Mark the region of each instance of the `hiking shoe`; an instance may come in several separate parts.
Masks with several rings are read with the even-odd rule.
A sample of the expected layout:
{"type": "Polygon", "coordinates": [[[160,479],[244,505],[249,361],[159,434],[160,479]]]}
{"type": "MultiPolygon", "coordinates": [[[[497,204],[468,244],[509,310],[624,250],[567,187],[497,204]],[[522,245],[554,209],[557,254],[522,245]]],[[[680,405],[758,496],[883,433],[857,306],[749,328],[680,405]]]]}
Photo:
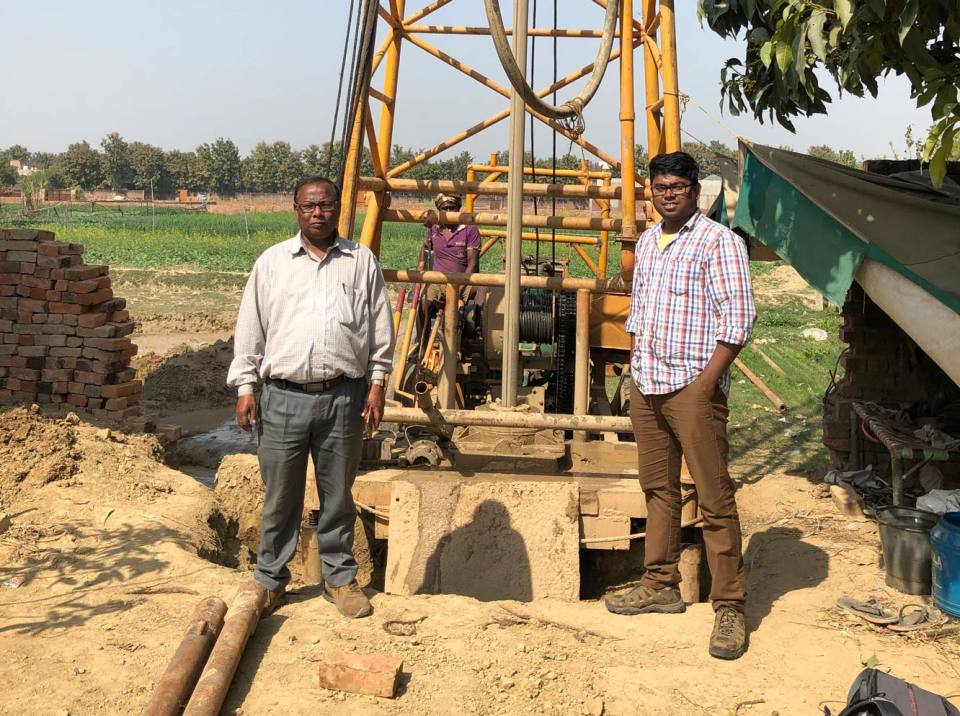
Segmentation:
{"type": "Polygon", "coordinates": [[[710,655],[716,658],[732,660],[741,657],[746,650],[746,633],[744,616],[742,612],[730,606],[721,606],[716,612],[714,629],[711,635],[709,649],[710,655]]]}
{"type": "Polygon", "coordinates": [[[287,594],[285,588],[281,587],[278,591],[266,591],[265,605],[261,614],[262,617],[267,617],[287,603],[287,594]]]}
{"type": "Polygon", "coordinates": [[[656,589],[645,585],[641,585],[623,594],[611,595],[604,600],[607,610],[614,613],[626,615],[634,615],[648,613],[681,613],[685,611],[685,605],[677,588],[666,588],[656,589]]]}
{"type": "Polygon", "coordinates": [[[359,618],[369,616],[372,612],[372,605],[355,580],[346,585],[335,587],[324,584],[324,598],[336,605],[339,612],[347,618],[359,618]]]}

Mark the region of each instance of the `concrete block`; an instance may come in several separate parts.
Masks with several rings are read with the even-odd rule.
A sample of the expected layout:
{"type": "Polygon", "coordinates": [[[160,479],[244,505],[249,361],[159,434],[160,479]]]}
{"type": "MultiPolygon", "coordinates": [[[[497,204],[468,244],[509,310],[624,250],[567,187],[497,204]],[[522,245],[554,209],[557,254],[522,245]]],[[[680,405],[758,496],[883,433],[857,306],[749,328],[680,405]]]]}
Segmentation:
{"type": "MultiPolygon", "coordinates": [[[[601,516],[597,517],[584,516],[580,517],[581,525],[581,536],[588,540],[598,540],[624,536],[630,534],[630,518],[626,516],[609,517],[601,516]]],[[[630,549],[630,540],[623,539],[615,541],[592,542],[584,545],[588,549],[625,550],[630,549]]]]}
{"type": "Polygon", "coordinates": [[[523,601],[546,598],[574,601],[579,600],[579,485],[571,482],[506,475],[467,479],[458,475],[444,476],[433,474],[394,481],[391,501],[386,586],[386,592],[403,595],[448,593],[469,596],[484,601],[507,599],[523,601]]]}
{"type": "Polygon", "coordinates": [[[369,655],[337,651],[328,655],[319,666],[319,683],[322,688],[389,698],[394,698],[398,679],[403,663],[401,659],[385,655],[369,655]]]}

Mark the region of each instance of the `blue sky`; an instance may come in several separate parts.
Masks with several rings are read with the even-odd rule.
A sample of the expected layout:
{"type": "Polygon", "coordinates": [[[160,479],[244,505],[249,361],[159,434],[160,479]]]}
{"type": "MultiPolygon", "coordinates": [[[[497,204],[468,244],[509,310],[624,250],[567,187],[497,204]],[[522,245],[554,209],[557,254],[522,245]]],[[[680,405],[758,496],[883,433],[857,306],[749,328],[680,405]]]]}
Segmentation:
{"type": "MultiPolygon", "coordinates": [[[[40,3],[0,0],[0,24],[4,36],[0,57],[0,148],[18,142],[34,150],[61,151],[71,142],[84,139],[95,145],[109,132],[170,148],[189,149],[220,136],[232,138],[245,153],[258,141],[286,140],[298,148],[329,138],[348,3],[344,0],[253,2],[249,0],[166,0],[161,3],[95,0],[83,3],[48,0],[40,3]]],[[[733,145],[732,133],[775,145],[785,144],[801,150],[817,143],[852,149],[858,157],[891,155],[890,142],[902,152],[904,129],[911,123],[919,134],[929,126],[929,109],[916,109],[905,80],[893,77],[882,82],[879,100],[845,97],[835,101],[827,118],[798,119],[796,135],[777,126],[720,113],[719,70],[726,58],[743,54],[737,43],[725,42],[697,24],[694,0],[677,2],[680,87],[711,115],[690,104],[682,120],[685,133],[705,141],[719,139],[733,145]]],[[[415,147],[431,146],[505,107],[507,101],[407,43],[403,50],[394,143],[415,147]]],[[[587,138],[612,154],[617,152],[618,64],[614,62],[587,113],[587,138]]],[[[447,37],[432,35],[425,39],[505,85],[505,81],[489,37],[447,37]]],[[[431,24],[486,25],[480,0],[456,0],[430,17],[431,24]]],[[[559,0],[559,26],[600,27],[603,11],[589,0],[559,0]]],[[[560,39],[558,73],[561,77],[591,60],[597,49],[596,40],[560,39]]],[[[479,157],[507,145],[507,121],[460,146],[479,157]]],[[[541,38],[536,41],[536,86],[548,84],[553,75],[551,39],[541,38]]],[[[539,0],[537,26],[552,26],[553,2],[539,0]]],[[[542,129],[533,134],[537,155],[549,152],[550,135],[542,129]]],[[[643,100],[641,55],[638,51],[636,97],[643,100]]],[[[428,0],[407,0],[408,14],[428,0]]],[[[504,18],[512,17],[511,2],[502,0],[504,18]]],[[[646,129],[638,124],[637,139],[643,143],[646,129]]],[[[565,152],[570,144],[560,137],[558,150],[565,152]]]]}

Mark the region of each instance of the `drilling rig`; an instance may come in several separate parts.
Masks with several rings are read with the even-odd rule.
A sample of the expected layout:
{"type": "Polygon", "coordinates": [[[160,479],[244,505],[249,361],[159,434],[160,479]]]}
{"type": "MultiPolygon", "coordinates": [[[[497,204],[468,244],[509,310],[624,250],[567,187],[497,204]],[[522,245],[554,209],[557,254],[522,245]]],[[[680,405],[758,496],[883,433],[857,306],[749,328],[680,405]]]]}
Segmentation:
{"type": "MultiPolygon", "coordinates": [[[[358,504],[371,522],[375,538],[388,540],[387,590],[403,593],[455,590],[456,578],[436,579],[409,554],[424,550],[399,541],[414,511],[423,511],[430,485],[526,484],[571,489],[577,505],[564,518],[572,522],[578,550],[627,551],[642,532],[646,506],[638,482],[628,407],[630,337],[624,331],[636,239],[654,217],[648,182],[636,172],[637,117],[643,124],[649,156],[681,149],[674,0],[571,0],[604,10],[600,28],[531,27],[528,0],[514,0],[512,26],[505,28],[498,0],[484,0],[487,26],[430,25],[431,15],[456,0],[434,0],[427,4],[390,0],[388,5],[365,3],[357,13],[356,56],[344,124],[343,199],[339,234],[356,239],[380,256],[390,237],[383,227],[392,222],[480,227],[484,252],[501,243],[503,270],[458,274],[383,266],[384,278],[399,292],[394,324],[398,342],[383,431],[367,440],[364,471],[354,489],[358,504]],[[407,111],[398,90],[404,55],[422,51],[504,98],[502,109],[400,163],[390,155],[397,123],[416,120],[416,107],[407,111]],[[425,180],[404,177],[414,167],[506,121],[510,124],[507,162],[472,163],[464,176],[425,180]],[[597,43],[597,59],[538,89],[527,82],[531,38],[597,43]],[[579,168],[525,166],[527,121],[540,123],[600,162],[601,170],[584,160],[579,168]],[[619,82],[619,148],[604,149],[591,141],[582,113],[603,80],[619,82]],[[434,36],[488,36],[509,82],[493,80],[430,42],[434,36]],[[420,291],[433,284],[445,286],[444,308],[420,335],[413,335],[420,291]],[[466,199],[460,212],[394,206],[396,196],[429,198],[439,193],[454,193],[466,199]],[[398,484],[416,480],[420,504],[407,503],[398,484]],[[557,203],[575,200],[588,209],[576,215],[556,211],[557,203]],[[578,96],[559,102],[557,97],[586,77],[578,96]],[[558,244],[572,248],[571,261],[555,259],[558,244]],[[360,174],[365,152],[373,169],[370,176],[360,174]],[[461,302],[462,286],[471,286],[475,298],[461,302]],[[535,212],[526,211],[524,199],[534,200],[535,212]],[[359,223],[356,206],[366,206],[359,223]]],[[[685,483],[684,525],[696,526],[698,514],[694,489],[685,483]]],[[[535,587],[529,596],[569,596],[577,590],[535,587]]],[[[507,515],[517,524],[522,512],[536,507],[522,502],[507,515]]],[[[507,585],[492,597],[517,596],[507,585]]]]}

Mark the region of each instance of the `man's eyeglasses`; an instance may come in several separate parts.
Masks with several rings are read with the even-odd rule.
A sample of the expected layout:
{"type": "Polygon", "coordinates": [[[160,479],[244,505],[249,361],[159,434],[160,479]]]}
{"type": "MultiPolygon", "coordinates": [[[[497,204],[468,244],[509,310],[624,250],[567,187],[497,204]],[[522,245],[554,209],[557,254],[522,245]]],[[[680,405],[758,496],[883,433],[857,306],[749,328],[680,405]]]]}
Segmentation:
{"type": "Polygon", "coordinates": [[[685,193],[694,185],[692,184],[673,183],[675,184],[652,184],[652,193],[655,195],[662,196],[668,193],[677,194],[685,193]]]}
{"type": "Polygon", "coordinates": [[[324,213],[330,213],[336,210],[338,206],[338,203],[334,201],[324,201],[326,202],[298,204],[295,204],[299,211],[306,214],[311,214],[318,209],[324,213]]]}

